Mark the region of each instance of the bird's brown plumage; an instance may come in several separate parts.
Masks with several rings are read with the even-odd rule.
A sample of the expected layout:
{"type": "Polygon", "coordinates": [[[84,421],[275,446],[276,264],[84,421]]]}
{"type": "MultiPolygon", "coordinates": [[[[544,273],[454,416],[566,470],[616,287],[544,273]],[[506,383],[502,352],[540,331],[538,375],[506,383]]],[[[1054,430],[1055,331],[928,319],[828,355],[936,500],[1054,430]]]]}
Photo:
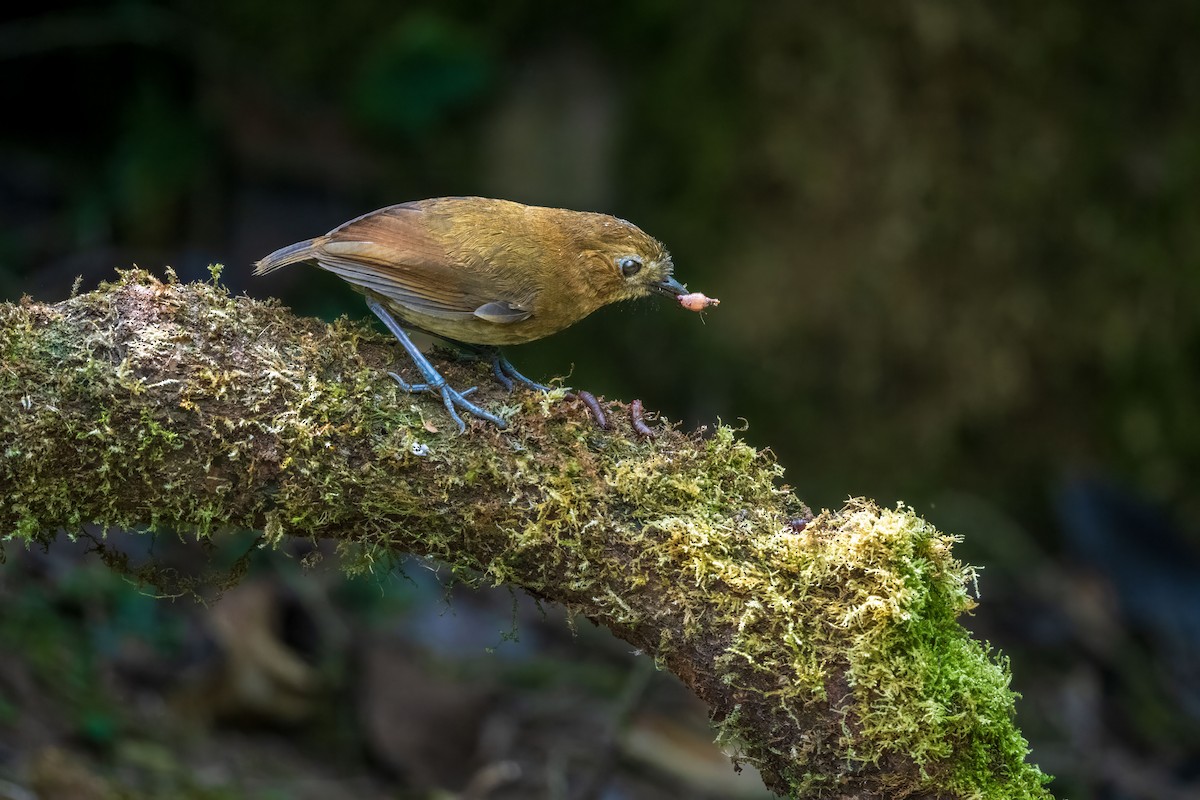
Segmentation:
{"type": "Polygon", "coordinates": [[[608,215],[523,205],[510,201],[465,197],[430,199],[386,207],[350,221],[317,238],[281,249],[258,262],[254,274],[263,274],[292,263],[312,261],[383,303],[405,324],[448,339],[480,345],[505,345],[531,341],[564,329],[609,302],[642,296],[655,290],[674,295],[681,286],[672,279],[672,260],[663,245],[630,223],[608,215]],[[622,259],[635,258],[640,266],[634,274],[621,268],[622,259]]]}

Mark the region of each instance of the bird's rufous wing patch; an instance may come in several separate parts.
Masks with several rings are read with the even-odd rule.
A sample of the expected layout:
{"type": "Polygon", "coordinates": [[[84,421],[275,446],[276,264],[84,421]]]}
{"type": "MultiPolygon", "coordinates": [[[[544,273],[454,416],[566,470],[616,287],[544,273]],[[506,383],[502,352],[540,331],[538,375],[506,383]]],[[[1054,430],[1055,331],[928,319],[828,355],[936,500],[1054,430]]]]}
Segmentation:
{"type": "Polygon", "coordinates": [[[377,211],[346,223],[328,234],[314,249],[319,265],[351,283],[419,313],[450,318],[477,317],[499,323],[528,318],[531,313],[519,309],[516,302],[497,296],[483,274],[455,261],[425,223],[424,212],[417,205],[400,205],[377,211]]]}

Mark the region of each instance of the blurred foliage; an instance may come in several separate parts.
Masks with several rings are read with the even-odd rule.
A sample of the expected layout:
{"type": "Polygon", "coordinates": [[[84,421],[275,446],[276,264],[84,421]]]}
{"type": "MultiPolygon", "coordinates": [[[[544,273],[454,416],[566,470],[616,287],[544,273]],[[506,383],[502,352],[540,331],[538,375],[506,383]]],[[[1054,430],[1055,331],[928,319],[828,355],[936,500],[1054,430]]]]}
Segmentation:
{"type": "Polygon", "coordinates": [[[199,278],[209,260],[229,263],[225,276],[238,289],[283,296],[306,313],[364,315],[356,297],[328,275],[301,269],[251,283],[247,265],[266,252],[388,203],[444,194],[478,194],[612,212],[635,221],[671,247],[681,279],[724,303],[703,320],[651,302],[605,311],[559,335],[509,354],[535,378],[572,371],[569,382],[612,397],[634,398],[690,424],[745,417],[751,442],[776,450],[800,496],[818,508],[851,494],[905,500],[966,535],[963,551],[997,559],[985,591],[1029,570],[973,532],[1019,531],[1001,541],[1046,559],[1062,547],[1049,499],[1064,474],[1100,473],[1193,519],[1200,513],[1200,264],[1200,47],[1200,4],[1087,2],[975,4],[938,0],[822,3],[616,2],[601,4],[355,1],[274,3],[62,0],[3,12],[0,57],[10,78],[0,88],[10,122],[0,130],[0,296],[64,296],[76,274],[89,286],[130,261],[199,278]]]}
{"type": "MultiPolygon", "coordinates": [[[[100,643],[87,637],[78,622],[83,612],[75,605],[78,600],[69,589],[60,597],[51,597],[41,592],[25,592],[7,602],[0,626],[0,647],[10,652],[20,652],[36,677],[38,690],[63,709],[63,716],[72,732],[92,745],[103,746],[113,741],[119,716],[115,703],[102,692],[96,692],[97,649],[100,643]],[[53,604],[61,601],[65,605],[56,608],[53,604]]],[[[100,576],[94,586],[96,599],[105,598],[90,610],[104,615],[112,586],[120,580],[98,564],[95,570],[77,572],[78,586],[100,576]]],[[[3,699],[4,708],[16,709],[23,699],[14,695],[3,699]]],[[[14,711],[3,720],[5,726],[16,726],[17,718],[14,711]]],[[[103,629],[96,634],[103,639],[103,629]]]]}

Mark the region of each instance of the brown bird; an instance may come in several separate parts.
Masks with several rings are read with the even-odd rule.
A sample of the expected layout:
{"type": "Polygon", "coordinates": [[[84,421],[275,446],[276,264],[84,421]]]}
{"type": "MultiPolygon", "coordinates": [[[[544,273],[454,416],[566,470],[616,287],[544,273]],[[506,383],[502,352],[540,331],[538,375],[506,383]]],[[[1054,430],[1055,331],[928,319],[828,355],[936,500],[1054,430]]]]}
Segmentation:
{"type": "Polygon", "coordinates": [[[319,237],[285,247],[256,262],[254,274],[261,275],[304,260],[343,278],[366,296],[368,305],[406,349],[423,375],[424,383],[410,384],[394,373],[389,373],[405,391],[438,393],[461,431],[466,429],[456,407],[504,427],[504,421],[464,398],[473,388],[461,392],[452,388],[414,345],[403,328],[421,330],[491,357],[495,377],[511,389],[513,379],[542,390],[547,388],[521,375],[499,351],[497,346],[529,342],[562,330],[607,304],[656,292],[678,299],[687,289],[673,278],[671,257],[662,244],[629,222],[608,215],[523,205],[515,202],[474,197],[453,197],[423,200],[386,207],[352,220],[319,237]]]}

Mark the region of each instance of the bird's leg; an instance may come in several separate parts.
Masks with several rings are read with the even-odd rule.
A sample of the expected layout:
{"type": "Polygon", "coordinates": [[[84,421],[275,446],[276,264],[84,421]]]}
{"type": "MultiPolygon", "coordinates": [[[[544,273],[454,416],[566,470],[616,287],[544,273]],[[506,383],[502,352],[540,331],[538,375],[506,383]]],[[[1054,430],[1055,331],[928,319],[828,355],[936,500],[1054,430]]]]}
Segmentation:
{"type": "Polygon", "coordinates": [[[503,430],[506,426],[505,421],[465,399],[466,395],[474,391],[475,387],[460,392],[452,388],[415,345],[389,312],[376,300],[368,297],[367,304],[374,314],[380,319],[405,349],[424,378],[425,383],[409,384],[394,372],[388,372],[404,391],[413,393],[425,391],[440,393],[445,408],[458,427],[460,432],[464,432],[467,427],[457,412],[456,407],[483,419],[490,421],[503,430]]]}

